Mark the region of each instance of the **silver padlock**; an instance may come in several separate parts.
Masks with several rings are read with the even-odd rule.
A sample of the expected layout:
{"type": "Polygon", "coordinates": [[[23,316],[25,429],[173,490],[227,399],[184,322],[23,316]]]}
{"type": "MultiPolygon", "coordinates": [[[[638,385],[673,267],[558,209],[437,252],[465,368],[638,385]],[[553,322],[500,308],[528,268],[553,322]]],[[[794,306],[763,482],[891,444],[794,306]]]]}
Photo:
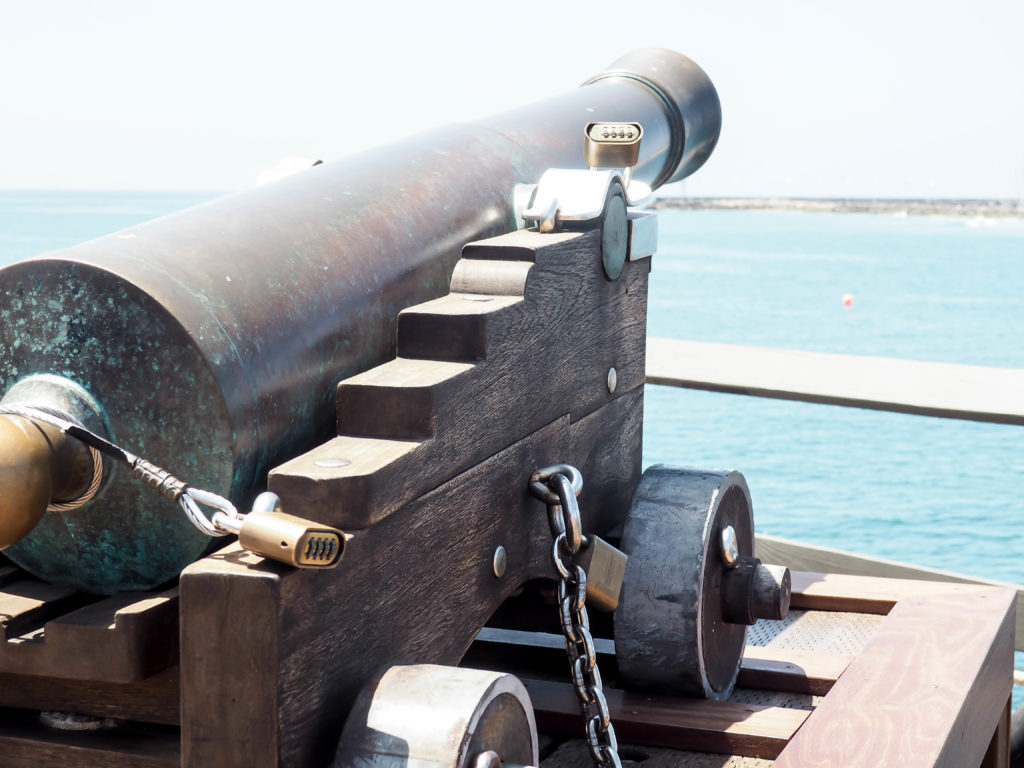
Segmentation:
{"type": "Polygon", "coordinates": [[[626,554],[592,533],[586,538],[586,543],[577,554],[576,561],[586,572],[587,578],[586,605],[603,612],[612,612],[617,608],[628,558],[626,554]]]}

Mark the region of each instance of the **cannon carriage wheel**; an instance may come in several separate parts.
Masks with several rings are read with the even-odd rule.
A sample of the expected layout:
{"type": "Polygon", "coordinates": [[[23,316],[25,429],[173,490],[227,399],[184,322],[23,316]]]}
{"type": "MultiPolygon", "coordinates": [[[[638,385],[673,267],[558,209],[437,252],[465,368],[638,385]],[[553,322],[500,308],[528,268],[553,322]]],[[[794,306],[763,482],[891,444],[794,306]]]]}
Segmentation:
{"type": "Polygon", "coordinates": [[[646,470],[637,488],[625,522],[621,547],[629,556],[619,607],[615,616],[615,645],[620,678],[623,685],[719,700],[727,699],[734,687],[746,638],[746,624],[727,622],[723,615],[724,578],[727,567],[720,552],[721,530],[730,525],[734,530],[740,556],[753,556],[754,534],[750,494],[743,476],[737,472],[714,470],[706,471],[658,465],[646,470]]]}
{"type": "Polygon", "coordinates": [[[537,731],[532,705],[525,687],[515,676],[502,673],[434,665],[392,666],[367,683],[359,695],[344,728],[333,768],[396,768],[413,764],[441,768],[474,768],[479,757],[487,764],[489,752],[506,765],[537,765],[539,760],[537,731]]]}

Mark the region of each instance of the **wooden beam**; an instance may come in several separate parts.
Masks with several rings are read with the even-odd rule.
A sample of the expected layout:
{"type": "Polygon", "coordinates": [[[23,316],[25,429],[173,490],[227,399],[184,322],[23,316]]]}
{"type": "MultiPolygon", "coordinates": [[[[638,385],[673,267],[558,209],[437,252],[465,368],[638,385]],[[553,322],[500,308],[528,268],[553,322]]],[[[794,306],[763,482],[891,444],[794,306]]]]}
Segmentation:
{"type": "Polygon", "coordinates": [[[744,651],[737,681],[738,687],[820,695],[827,694],[852,661],[852,657],[836,654],[747,645],[744,651]]]}
{"type": "Polygon", "coordinates": [[[37,676],[0,673],[0,706],[26,710],[71,712],[98,717],[177,726],[180,721],[179,674],[176,666],[138,682],[125,684],[96,681],[72,680],[37,676]]]}
{"type": "Polygon", "coordinates": [[[647,341],[647,382],[679,387],[968,420],[1024,425],[1024,370],[913,361],[874,357],[831,354],[782,349],[699,342],[651,337],[647,341]]]}
{"type": "MultiPolygon", "coordinates": [[[[809,545],[777,537],[757,534],[755,547],[756,555],[764,561],[788,566],[792,571],[801,571],[914,580],[932,582],[970,584],[1013,588],[1017,594],[1015,648],[1024,651],[1024,586],[988,580],[956,573],[921,567],[878,558],[874,558],[825,547],[809,545]]],[[[794,595],[798,585],[794,581],[794,595]]]]}
{"type": "Polygon", "coordinates": [[[907,768],[952,768],[981,764],[1009,696],[1012,665],[1014,594],[1011,590],[969,585],[946,585],[844,576],[802,575],[794,580],[794,592],[842,601],[859,594],[869,599],[884,599],[887,583],[890,601],[895,603],[884,622],[775,762],[775,768],[841,766],[850,768],[898,765],[907,768]]]}
{"type": "Polygon", "coordinates": [[[0,763],[6,768],[38,768],[42,766],[59,766],[67,768],[178,768],[182,765],[178,734],[176,729],[130,724],[104,732],[86,732],[60,731],[48,728],[39,722],[38,713],[21,710],[0,710],[0,763]]]}
{"type": "MultiPolygon", "coordinates": [[[[605,692],[617,738],[622,742],[772,759],[777,757],[810,714],[801,709],[701,700],[630,692],[606,687],[605,692]]],[[[579,737],[581,728],[579,700],[569,683],[523,679],[534,705],[539,730],[546,732],[579,737]]]]}

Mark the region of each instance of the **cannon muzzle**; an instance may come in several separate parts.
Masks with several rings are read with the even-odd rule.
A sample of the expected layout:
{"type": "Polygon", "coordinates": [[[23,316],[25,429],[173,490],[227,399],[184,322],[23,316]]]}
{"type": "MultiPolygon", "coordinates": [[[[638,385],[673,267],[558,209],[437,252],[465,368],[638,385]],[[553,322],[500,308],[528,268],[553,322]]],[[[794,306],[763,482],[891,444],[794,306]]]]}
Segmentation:
{"type": "MultiPolygon", "coordinates": [[[[62,378],[94,399],[104,435],[189,481],[243,504],[255,495],[269,468],[325,439],[334,424],[336,382],[394,356],[397,314],[403,308],[445,294],[463,244],[517,229],[514,194],[517,183],[534,183],[547,167],[583,167],[583,129],[591,121],[637,121],[644,127],[644,140],[633,176],[655,187],[687,176],[705,163],[719,135],[720,109],[717,94],[705,73],[689,59],[666,49],[630,52],[574,91],[475,123],[446,126],[402,143],[313,167],[268,185],[250,189],[77,246],[0,269],[0,393],[38,374],[62,378]]],[[[11,560],[38,576],[98,593],[149,588],[167,581],[209,548],[209,541],[179,513],[120,468],[112,468],[93,501],[71,512],[48,511],[31,527],[46,491],[43,479],[23,499],[34,510],[15,527],[11,508],[0,506],[0,527],[24,538],[4,549],[11,560]]],[[[20,447],[26,424],[0,425],[0,442],[40,473],[50,460],[20,447]]],[[[46,407],[50,396],[41,395],[32,402],[46,407]]]]}

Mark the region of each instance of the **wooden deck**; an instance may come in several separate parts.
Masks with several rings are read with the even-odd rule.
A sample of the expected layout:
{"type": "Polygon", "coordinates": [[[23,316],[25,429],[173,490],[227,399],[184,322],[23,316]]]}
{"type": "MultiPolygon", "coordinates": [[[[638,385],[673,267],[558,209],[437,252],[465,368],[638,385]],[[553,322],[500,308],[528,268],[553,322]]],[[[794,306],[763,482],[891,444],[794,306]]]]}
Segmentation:
{"type": "MultiPolygon", "coordinates": [[[[607,696],[624,756],[638,764],[669,768],[688,766],[805,768],[836,766],[847,768],[1007,766],[1008,758],[1009,697],[1011,685],[1015,592],[1008,588],[803,573],[794,574],[794,619],[777,627],[767,641],[754,629],[747,648],[736,693],[728,703],[691,700],[608,689],[607,696]],[[850,640],[850,623],[858,624],[850,640]]],[[[575,738],[581,726],[576,698],[568,683],[547,679],[526,679],[542,732],[556,736],[542,765],[547,768],[585,767],[589,758],[583,743],[575,738]]],[[[522,655],[522,644],[531,644],[533,661],[546,657],[552,670],[559,651],[543,641],[529,641],[520,634],[506,641],[506,659],[522,655]]],[[[614,669],[611,641],[600,642],[602,670],[614,669]]],[[[489,659],[499,658],[500,636],[485,635],[489,659]]]]}
{"type": "MultiPolygon", "coordinates": [[[[751,630],[735,694],[727,703],[684,699],[617,690],[613,640],[598,638],[597,645],[609,703],[625,758],[659,768],[702,766],[744,768],[838,766],[846,768],[1007,767],[1016,593],[1012,588],[796,572],[793,581],[793,615],[783,623],[760,623],[751,630]]],[[[5,768],[53,765],[69,768],[102,765],[177,767],[189,764],[180,748],[177,666],[131,682],[72,680],[2,672],[0,678],[0,718],[0,755],[5,768]],[[79,711],[136,721],[134,725],[108,734],[55,733],[40,726],[29,710],[69,707],[79,711]]],[[[542,765],[551,768],[586,766],[577,701],[567,679],[560,637],[485,629],[463,662],[470,666],[498,665],[522,676],[531,694],[548,749],[542,765]]],[[[114,617],[107,624],[92,622],[75,629],[81,640],[116,647],[123,629],[114,617]]],[[[163,602],[146,599],[143,614],[163,611],[163,602]]],[[[8,636],[6,651],[24,647],[23,636],[8,636]]],[[[111,606],[110,616],[134,614],[131,607],[111,606]]],[[[15,595],[25,590],[16,579],[5,587],[15,595]]],[[[61,627],[68,623],[58,616],[51,620],[61,627]]]]}

